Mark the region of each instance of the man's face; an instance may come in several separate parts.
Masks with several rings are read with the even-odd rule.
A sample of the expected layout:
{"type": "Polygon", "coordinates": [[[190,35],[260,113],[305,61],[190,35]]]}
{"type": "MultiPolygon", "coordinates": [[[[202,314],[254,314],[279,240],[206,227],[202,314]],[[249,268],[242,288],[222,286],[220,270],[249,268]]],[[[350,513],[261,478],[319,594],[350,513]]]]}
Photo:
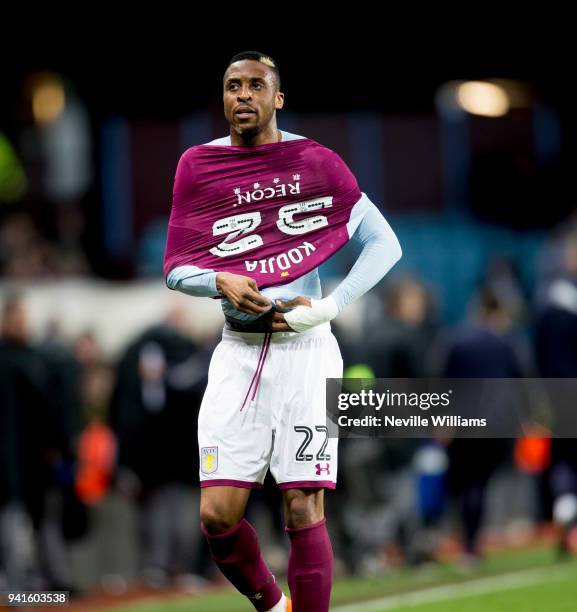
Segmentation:
{"type": "Polygon", "coordinates": [[[250,132],[259,133],[272,121],[276,110],[282,108],[284,100],[284,95],[278,91],[274,72],[263,63],[253,60],[244,60],[233,63],[229,66],[224,76],[224,90],[223,97],[225,117],[233,129],[239,134],[250,132]]]}

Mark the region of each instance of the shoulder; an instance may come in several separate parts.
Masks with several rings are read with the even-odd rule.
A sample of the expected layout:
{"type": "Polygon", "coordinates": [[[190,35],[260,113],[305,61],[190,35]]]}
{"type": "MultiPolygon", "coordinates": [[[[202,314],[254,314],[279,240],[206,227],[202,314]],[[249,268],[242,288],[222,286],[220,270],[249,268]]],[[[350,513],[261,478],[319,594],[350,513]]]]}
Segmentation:
{"type": "Polygon", "coordinates": [[[180,164],[186,163],[192,161],[196,157],[198,153],[199,145],[195,145],[190,147],[181,153],[179,161],[180,164]]]}
{"type": "Polygon", "coordinates": [[[190,147],[181,153],[179,161],[178,166],[184,169],[188,168],[192,169],[200,162],[206,157],[206,151],[204,145],[195,145],[190,147]]]}
{"type": "Polygon", "coordinates": [[[184,151],[180,156],[176,170],[173,194],[184,192],[188,192],[197,179],[198,170],[200,166],[199,162],[201,158],[199,155],[199,146],[192,146],[184,151]]]}
{"type": "Polygon", "coordinates": [[[352,180],[356,181],[352,172],[345,161],[337,152],[318,142],[313,140],[308,140],[311,144],[306,150],[305,154],[308,158],[309,163],[316,167],[318,171],[324,172],[325,174],[338,182],[352,180]]]}
{"type": "Polygon", "coordinates": [[[282,130],[280,130],[282,135],[282,141],[284,142],[296,140],[305,140],[308,139],[304,136],[292,133],[282,130]]]}
{"type": "Polygon", "coordinates": [[[346,164],[339,154],[328,147],[317,141],[312,139],[306,139],[309,145],[306,150],[313,157],[317,157],[320,162],[332,164],[346,167],[346,164]]]}

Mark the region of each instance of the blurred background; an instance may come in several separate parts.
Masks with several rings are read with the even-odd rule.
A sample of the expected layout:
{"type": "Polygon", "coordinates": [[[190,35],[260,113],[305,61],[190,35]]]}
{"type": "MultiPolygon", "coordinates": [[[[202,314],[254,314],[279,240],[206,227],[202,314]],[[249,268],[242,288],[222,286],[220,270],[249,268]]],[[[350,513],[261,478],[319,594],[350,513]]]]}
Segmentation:
{"type": "MultiPolygon", "coordinates": [[[[410,36],[403,45],[310,41],[297,47],[287,39],[227,38],[224,44],[170,43],[115,32],[97,47],[91,37],[65,37],[55,44],[7,48],[0,101],[0,588],[63,588],[79,596],[119,597],[144,592],[202,593],[222,583],[199,534],[196,417],[204,389],[209,359],[224,324],[218,303],[174,294],[163,285],[162,262],[175,168],[184,149],[228,134],[221,107],[222,74],[231,55],[254,47],[275,57],[279,65],[287,104],[278,115],[279,128],[315,139],[338,152],[395,230],[403,248],[403,259],[375,289],[348,308],[334,323],[349,377],[577,377],[577,193],[572,171],[577,157],[575,97],[555,49],[508,36],[502,50],[477,54],[448,36],[452,51],[442,55],[435,42],[412,49],[410,36]]],[[[577,515],[577,453],[572,441],[552,441],[542,429],[521,440],[346,440],[341,443],[339,488],[327,498],[339,576],[383,576],[402,568],[448,562],[460,572],[476,571],[490,552],[546,546],[563,558],[577,547],[572,528],[577,515]]],[[[269,481],[253,498],[249,512],[261,535],[265,555],[279,576],[287,569],[279,494],[269,481]]],[[[358,252],[353,243],[324,265],[321,274],[327,292],[346,275],[358,252]]]]}

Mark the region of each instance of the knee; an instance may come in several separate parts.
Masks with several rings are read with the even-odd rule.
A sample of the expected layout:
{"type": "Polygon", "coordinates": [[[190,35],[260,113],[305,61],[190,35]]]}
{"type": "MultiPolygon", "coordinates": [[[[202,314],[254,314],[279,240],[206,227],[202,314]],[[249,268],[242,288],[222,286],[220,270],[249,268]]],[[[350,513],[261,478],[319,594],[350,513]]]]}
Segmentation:
{"type": "Polygon", "coordinates": [[[309,493],[299,490],[289,491],[285,498],[285,510],[287,527],[293,529],[297,529],[309,526],[322,520],[324,516],[322,499],[319,494],[321,492],[309,493]]]}
{"type": "Polygon", "coordinates": [[[232,511],[224,505],[211,502],[206,502],[201,504],[200,513],[201,522],[206,530],[212,534],[218,534],[226,532],[236,525],[240,521],[242,517],[232,511]]]}

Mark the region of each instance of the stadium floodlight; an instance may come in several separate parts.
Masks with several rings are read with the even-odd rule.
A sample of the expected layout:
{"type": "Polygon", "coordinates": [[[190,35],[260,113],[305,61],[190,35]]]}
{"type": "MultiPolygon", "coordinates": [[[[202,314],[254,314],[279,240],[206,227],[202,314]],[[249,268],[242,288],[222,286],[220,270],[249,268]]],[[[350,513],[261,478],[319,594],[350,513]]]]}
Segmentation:
{"type": "Polygon", "coordinates": [[[488,117],[500,117],[505,115],[509,111],[510,103],[507,91],[498,84],[482,81],[467,81],[460,84],[457,89],[457,102],[462,109],[471,114],[488,117]]]}

